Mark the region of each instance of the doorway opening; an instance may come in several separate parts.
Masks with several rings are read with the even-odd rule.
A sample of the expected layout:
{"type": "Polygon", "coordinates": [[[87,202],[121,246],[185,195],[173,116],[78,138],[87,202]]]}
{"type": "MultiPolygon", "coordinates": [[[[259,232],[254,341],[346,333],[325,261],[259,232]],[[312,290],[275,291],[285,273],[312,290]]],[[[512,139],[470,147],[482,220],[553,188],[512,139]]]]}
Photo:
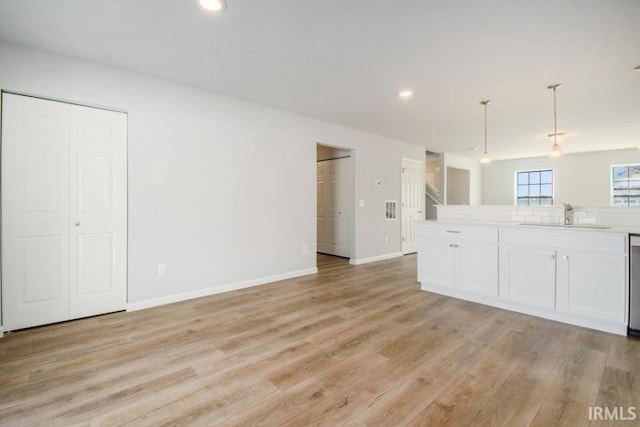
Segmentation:
{"type": "Polygon", "coordinates": [[[444,169],[444,157],[442,153],[437,153],[426,150],[425,163],[425,219],[434,221],[437,217],[437,210],[436,206],[444,204],[444,169]]]}
{"type": "Polygon", "coordinates": [[[326,256],[339,257],[347,262],[353,257],[354,249],[354,220],[353,197],[354,193],[353,152],[349,149],[321,144],[317,144],[317,162],[316,166],[317,178],[317,252],[319,257],[317,263],[319,268],[326,264],[326,256]]]}

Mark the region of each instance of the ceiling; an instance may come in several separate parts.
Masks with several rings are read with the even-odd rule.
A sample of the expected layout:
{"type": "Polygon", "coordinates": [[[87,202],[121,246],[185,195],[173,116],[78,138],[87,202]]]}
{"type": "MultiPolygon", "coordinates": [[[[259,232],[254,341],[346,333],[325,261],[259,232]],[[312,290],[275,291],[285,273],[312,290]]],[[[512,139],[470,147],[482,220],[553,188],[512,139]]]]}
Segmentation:
{"type": "Polygon", "coordinates": [[[430,150],[480,158],[483,142],[483,99],[493,100],[488,109],[489,150],[494,159],[547,155],[551,145],[546,135],[553,131],[553,94],[546,86],[558,82],[564,84],[558,91],[558,130],[568,133],[562,144],[565,153],[636,147],[640,144],[640,71],[633,71],[640,62],[640,1],[636,0],[447,0],[305,0],[227,0],[228,9],[218,16],[203,12],[194,0],[1,0],[0,5],[0,40],[118,67],[408,142],[430,150]],[[408,87],[416,92],[410,100],[397,97],[398,92],[408,87]]]}

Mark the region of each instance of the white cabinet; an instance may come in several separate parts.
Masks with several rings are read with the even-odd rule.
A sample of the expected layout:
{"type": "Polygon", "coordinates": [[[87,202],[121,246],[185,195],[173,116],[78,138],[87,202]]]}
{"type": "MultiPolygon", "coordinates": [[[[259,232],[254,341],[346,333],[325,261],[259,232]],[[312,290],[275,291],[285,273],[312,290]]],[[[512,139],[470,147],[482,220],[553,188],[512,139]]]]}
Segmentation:
{"type": "Polygon", "coordinates": [[[481,225],[424,222],[419,224],[418,273],[421,289],[572,324],[624,335],[627,329],[628,282],[628,237],[626,233],[557,228],[512,226],[500,227],[481,225]]]}
{"type": "Polygon", "coordinates": [[[552,249],[518,246],[502,245],[500,249],[500,297],[509,300],[543,308],[554,309],[556,302],[556,252],[552,249]]]}
{"type": "Polygon", "coordinates": [[[627,280],[627,236],[622,233],[569,230],[525,229],[513,227],[501,230],[500,259],[500,299],[552,310],[565,321],[596,328],[600,325],[606,330],[624,330],[626,322],[627,280]]]}
{"type": "Polygon", "coordinates": [[[616,322],[625,322],[626,270],[626,256],[611,254],[598,254],[575,251],[562,251],[558,253],[557,272],[557,310],[594,319],[616,322]]]}
{"type": "Polygon", "coordinates": [[[437,223],[421,223],[419,229],[420,242],[419,255],[419,279],[422,283],[422,288],[426,290],[435,287],[454,289],[483,295],[498,296],[498,261],[497,228],[490,226],[455,226],[437,223]]]}

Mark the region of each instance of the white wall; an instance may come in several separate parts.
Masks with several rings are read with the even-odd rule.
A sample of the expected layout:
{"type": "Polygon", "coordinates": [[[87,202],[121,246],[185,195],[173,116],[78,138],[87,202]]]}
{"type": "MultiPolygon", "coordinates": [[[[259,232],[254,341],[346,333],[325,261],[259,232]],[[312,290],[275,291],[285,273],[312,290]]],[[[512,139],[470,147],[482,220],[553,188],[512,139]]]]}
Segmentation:
{"type": "Polygon", "coordinates": [[[447,167],[446,172],[447,191],[446,196],[447,205],[470,205],[470,171],[466,169],[460,169],[451,167],[447,167]]]}
{"type": "Polygon", "coordinates": [[[5,90],[122,109],[128,111],[129,208],[128,299],[131,304],[158,301],[182,294],[189,295],[235,283],[315,269],[316,215],[316,142],[355,150],[355,198],[365,200],[366,208],[355,207],[355,258],[362,259],[400,252],[400,224],[383,220],[383,200],[400,198],[400,159],[404,157],[423,160],[424,150],[404,143],[172,83],[91,63],[0,43],[0,87],[5,90]],[[167,263],[167,276],[156,276],[156,263],[167,263]],[[373,186],[376,179],[384,180],[382,188],[373,186]],[[384,235],[390,235],[390,243],[384,244],[384,235]],[[302,245],[309,247],[308,253],[302,254],[302,245]]]}
{"type": "MultiPolygon", "coordinates": [[[[444,153],[443,167],[444,167],[445,172],[447,167],[469,170],[470,181],[469,186],[469,196],[471,205],[482,204],[482,179],[480,163],[477,161],[447,153],[444,153]]],[[[445,182],[442,191],[443,194],[448,194],[447,187],[449,183],[445,182]]],[[[445,204],[449,203],[445,198],[445,204]]]]}
{"type": "Polygon", "coordinates": [[[515,172],[520,170],[539,169],[554,169],[554,203],[566,202],[578,206],[610,206],[610,167],[615,164],[640,163],[640,149],[626,149],[597,152],[566,154],[557,159],[542,157],[496,161],[482,168],[482,196],[483,204],[497,205],[502,204],[514,205],[514,198],[515,172]]]}

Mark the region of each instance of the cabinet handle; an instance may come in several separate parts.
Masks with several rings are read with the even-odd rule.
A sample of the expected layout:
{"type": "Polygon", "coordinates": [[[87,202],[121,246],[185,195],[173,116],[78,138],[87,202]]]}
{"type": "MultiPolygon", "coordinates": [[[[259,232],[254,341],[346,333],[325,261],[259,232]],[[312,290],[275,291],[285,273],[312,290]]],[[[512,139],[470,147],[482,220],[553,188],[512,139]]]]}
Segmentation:
{"type": "Polygon", "coordinates": [[[563,260],[567,260],[570,258],[566,255],[565,255],[563,256],[562,257],[563,260]]]}
{"type": "Polygon", "coordinates": [[[461,232],[462,231],[452,230],[446,230],[447,234],[448,233],[460,234],[461,232]]]}
{"type": "Polygon", "coordinates": [[[549,259],[552,260],[556,259],[555,258],[555,255],[549,255],[549,259]]]}

